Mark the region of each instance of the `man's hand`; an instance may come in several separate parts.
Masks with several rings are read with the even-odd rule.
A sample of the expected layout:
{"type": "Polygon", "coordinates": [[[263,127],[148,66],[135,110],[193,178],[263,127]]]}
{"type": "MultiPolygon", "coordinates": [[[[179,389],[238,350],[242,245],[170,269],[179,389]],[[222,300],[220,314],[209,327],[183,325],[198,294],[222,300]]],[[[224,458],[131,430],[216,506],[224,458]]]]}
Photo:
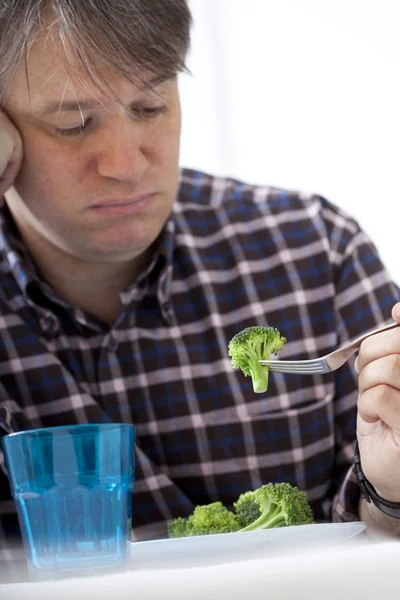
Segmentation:
{"type": "MultiPolygon", "coordinates": [[[[375,488],[378,494],[389,501],[400,502],[400,327],[367,338],[361,345],[356,365],[356,369],[359,374],[359,390],[357,431],[362,467],[366,477],[375,488]]],[[[400,302],[393,307],[392,314],[394,320],[400,323],[400,302]]]]}
{"type": "Polygon", "coordinates": [[[0,110],[0,206],[3,202],[3,197],[5,192],[12,186],[20,168],[23,158],[23,145],[21,137],[18,131],[8,118],[4,112],[0,110]]]}

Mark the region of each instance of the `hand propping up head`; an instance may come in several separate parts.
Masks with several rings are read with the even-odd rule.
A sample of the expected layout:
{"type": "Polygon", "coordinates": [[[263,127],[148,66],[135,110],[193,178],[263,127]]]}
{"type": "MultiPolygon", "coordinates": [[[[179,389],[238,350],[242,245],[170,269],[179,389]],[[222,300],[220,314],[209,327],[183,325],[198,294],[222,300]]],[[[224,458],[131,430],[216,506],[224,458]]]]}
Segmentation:
{"type": "Polygon", "coordinates": [[[0,108],[0,203],[3,203],[4,194],[13,184],[21,165],[23,157],[23,148],[22,139],[18,131],[4,112],[0,108]]]}

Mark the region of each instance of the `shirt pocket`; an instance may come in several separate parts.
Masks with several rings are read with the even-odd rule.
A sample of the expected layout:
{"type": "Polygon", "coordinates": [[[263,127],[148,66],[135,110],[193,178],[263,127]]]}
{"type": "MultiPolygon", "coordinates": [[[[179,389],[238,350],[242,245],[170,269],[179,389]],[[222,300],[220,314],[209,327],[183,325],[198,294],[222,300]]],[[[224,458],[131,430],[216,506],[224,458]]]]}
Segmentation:
{"type": "Polygon", "coordinates": [[[335,394],[335,387],[332,375],[319,376],[299,375],[274,373],[270,375],[270,381],[268,389],[264,394],[256,394],[251,391],[246,393],[246,410],[249,416],[253,419],[258,417],[263,418],[275,418],[281,415],[288,415],[294,412],[305,412],[321,406],[327,407],[333,405],[333,401],[335,394]]]}

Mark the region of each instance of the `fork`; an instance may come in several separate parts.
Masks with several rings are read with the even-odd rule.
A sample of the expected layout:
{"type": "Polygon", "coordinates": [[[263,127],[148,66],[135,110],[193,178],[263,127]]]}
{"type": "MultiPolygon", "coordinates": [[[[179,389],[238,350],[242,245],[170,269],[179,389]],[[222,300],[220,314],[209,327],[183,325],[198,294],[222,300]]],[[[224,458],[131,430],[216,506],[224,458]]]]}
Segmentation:
{"type": "Polygon", "coordinates": [[[260,360],[259,363],[274,372],[304,374],[320,374],[334,371],[343,365],[360,346],[362,341],[368,337],[374,335],[383,331],[392,329],[398,327],[399,323],[393,323],[368,332],[353,340],[341,346],[332,352],[324,356],[315,359],[303,360],[260,360]]]}

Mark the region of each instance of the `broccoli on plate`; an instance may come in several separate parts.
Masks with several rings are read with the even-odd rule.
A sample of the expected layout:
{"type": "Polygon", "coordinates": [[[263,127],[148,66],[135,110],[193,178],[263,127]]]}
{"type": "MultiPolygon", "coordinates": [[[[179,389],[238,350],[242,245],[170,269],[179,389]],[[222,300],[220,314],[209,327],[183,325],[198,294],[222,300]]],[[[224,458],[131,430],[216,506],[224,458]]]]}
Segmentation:
{"type": "Polygon", "coordinates": [[[241,531],[249,531],[259,529],[266,529],[285,526],[291,526],[309,524],[314,523],[313,513],[311,508],[304,493],[297,488],[287,483],[269,483],[252,492],[246,492],[240,495],[234,506],[238,518],[241,525],[241,531]]]}
{"type": "Polygon", "coordinates": [[[223,503],[218,501],[207,505],[202,505],[196,506],[192,514],[186,518],[179,517],[168,523],[168,534],[170,538],[212,534],[233,532],[240,529],[239,521],[236,515],[222,504],[223,503]]]}
{"type": "Polygon", "coordinates": [[[169,522],[168,527],[168,537],[174,538],[222,533],[241,532],[262,529],[309,524],[314,523],[312,510],[307,501],[305,494],[295,487],[287,483],[269,483],[255,490],[242,493],[234,504],[234,512],[229,510],[220,502],[197,506],[189,517],[184,518],[179,517],[169,522]]]}
{"type": "Polygon", "coordinates": [[[251,376],[253,385],[253,389],[255,393],[262,393],[268,390],[268,368],[260,364],[258,360],[268,360],[271,355],[275,355],[280,351],[286,340],[275,327],[254,326],[246,328],[235,335],[228,344],[228,351],[233,368],[237,369],[241,369],[245,376],[251,376]]]}

